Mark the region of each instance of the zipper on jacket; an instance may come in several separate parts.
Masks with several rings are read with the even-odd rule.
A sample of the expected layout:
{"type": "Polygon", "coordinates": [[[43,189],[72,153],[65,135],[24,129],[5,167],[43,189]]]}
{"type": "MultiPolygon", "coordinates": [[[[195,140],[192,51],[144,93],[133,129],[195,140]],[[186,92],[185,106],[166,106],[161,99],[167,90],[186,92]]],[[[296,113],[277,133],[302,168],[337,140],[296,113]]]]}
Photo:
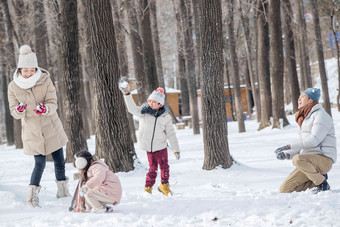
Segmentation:
{"type": "Polygon", "coordinates": [[[156,116],[155,121],[153,132],[151,143],[151,151],[149,152],[152,152],[152,148],[153,142],[155,131],[157,119],[158,117],[157,118],[156,116]]]}

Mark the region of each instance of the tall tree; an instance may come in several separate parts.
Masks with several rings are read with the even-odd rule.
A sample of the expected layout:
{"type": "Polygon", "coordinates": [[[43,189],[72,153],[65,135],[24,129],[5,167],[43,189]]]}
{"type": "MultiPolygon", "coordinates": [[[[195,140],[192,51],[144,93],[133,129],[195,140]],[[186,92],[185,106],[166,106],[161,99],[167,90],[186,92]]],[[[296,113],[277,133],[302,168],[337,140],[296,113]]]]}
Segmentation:
{"type": "Polygon", "coordinates": [[[64,98],[67,105],[64,109],[65,119],[66,124],[64,126],[69,139],[67,146],[66,160],[71,163],[74,159],[74,154],[82,150],[87,150],[87,146],[84,131],[82,117],[82,113],[80,105],[80,100],[81,84],[80,79],[82,76],[80,69],[79,47],[78,40],[78,31],[77,8],[77,0],[60,0],[61,12],[60,18],[61,26],[61,51],[63,60],[62,65],[64,68],[63,81],[65,89],[64,92],[64,98]]]}
{"type": "MultiPolygon", "coordinates": [[[[114,0],[112,2],[111,0],[113,19],[114,17],[114,24],[116,33],[116,38],[118,53],[117,51],[119,61],[119,65],[120,73],[122,77],[128,78],[129,74],[128,65],[128,60],[126,42],[125,35],[125,31],[123,28],[122,22],[124,19],[124,14],[125,8],[122,1],[118,1],[114,0]]],[[[126,110],[127,117],[128,119],[131,138],[134,143],[137,142],[137,141],[134,124],[133,115],[129,113],[127,109],[126,110]]]]}
{"type": "Polygon", "coordinates": [[[137,104],[140,105],[147,99],[147,88],[146,90],[147,82],[146,77],[144,69],[143,50],[142,38],[139,33],[139,25],[137,15],[136,2],[129,0],[125,2],[128,11],[129,33],[130,40],[134,67],[134,72],[136,80],[136,84],[138,95],[137,100],[137,104]]]}
{"type": "Polygon", "coordinates": [[[240,1],[241,0],[239,0],[238,5],[239,12],[242,26],[244,34],[246,54],[250,80],[254,103],[255,105],[255,109],[257,121],[260,122],[261,118],[261,107],[260,98],[257,86],[256,85],[256,81],[255,76],[253,72],[253,62],[251,56],[251,42],[249,28],[249,23],[247,23],[247,21],[242,9],[242,5],[240,1]]]}
{"type": "Polygon", "coordinates": [[[194,29],[194,36],[193,36],[195,41],[194,44],[196,60],[195,66],[196,64],[196,73],[197,87],[200,88],[200,74],[201,68],[200,70],[201,64],[200,59],[201,51],[199,43],[201,33],[199,24],[200,17],[201,19],[199,8],[199,0],[191,0],[192,9],[193,13],[194,29]]]}
{"type": "MultiPolygon", "coordinates": [[[[340,52],[339,43],[337,42],[335,42],[337,54],[337,60],[338,78],[338,89],[337,102],[338,112],[340,112],[340,52]]],[[[330,17],[332,26],[331,27],[331,28],[333,35],[334,40],[337,40],[336,36],[336,32],[334,26],[335,12],[337,9],[338,8],[336,2],[333,2],[333,6],[331,11],[331,15],[330,17]]]]}
{"type": "Polygon", "coordinates": [[[193,132],[195,134],[200,134],[197,98],[197,91],[195,73],[195,64],[194,47],[192,37],[192,20],[191,7],[189,1],[179,0],[178,5],[179,3],[179,8],[180,16],[182,23],[184,46],[184,52],[186,75],[188,87],[189,94],[190,108],[190,114],[192,118],[193,132]]]}
{"type": "Polygon", "coordinates": [[[314,17],[314,30],[316,41],[316,49],[318,60],[319,69],[321,82],[322,89],[323,105],[327,113],[332,117],[329,95],[327,80],[326,70],[325,65],[323,51],[322,41],[320,25],[317,1],[315,0],[311,0],[311,6],[314,17]]]}
{"type": "Polygon", "coordinates": [[[141,11],[140,20],[140,27],[139,31],[141,35],[142,39],[144,66],[145,73],[147,80],[146,89],[148,94],[149,94],[159,86],[155,56],[155,52],[154,51],[152,34],[150,18],[150,8],[149,1],[151,0],[139,0],[140,2],[141,11]]]}
{"type": "Polygon", "coordinates": [[[134,169],[134,158],[136,158],[136,154],[134,150],[134,146],[129,133],[129,128],[122,95],[118,88],[118,82],[120,75],[118,63],[117,47],[116,43],[111,6],[109,0],[97,1],[85,0],[88,12],[89,24],[91,31],[91,41],[93,49],[94,58],[95,74],[96,100],[95,112],[96,124],[96,153],[99,157],[104,158],[109,167],[115,172],[124,171],[129,171],[134,169]]]}
{"type": "MultiPolygon", "coordinates": [[[[5,29],[2,30],[7,32],[6,56],[8,65],[6,69],[7,80],[3,80],[6,82],[7,81],[5,90],[7,91],[7,86],[10,81],[9,76],[13,71],[16,67],[15,53],[14,44],[14,39],[15,33],[8,6],[8,0],[1,0],[1,7],[4,13],[3,17],[4,21],[5,29]]],[[[8,100],[5,100],[6,118],[6,125],[7,145],[11,145],[15,144],[17,148],[23,148],[21,137],[21,124],[20,120],[13,120],[12,116],[10,115],[9,108],[8,100]]],[[[6,95],[7,97],[7,92],[6,95]]]]}
{"type": "Polygon", "coordinates": [[[257,47],[258,61],[257,65],[258,69],[258,76],[260,93],[261,107],[261,122],[259,127],[259,131],[260,130],[271,125],[270,120],[272,107],[271,102],[272,97],[271,96],[270,84],[269,55],[269,36],[268,31],[267,10],[268,2],[264,0],[257,0],[257,9],[258,9],[256,17],[257,17],[257,47]]]}
{"type": "Polygon", "coordinates": [[[158,78],[159,86],[165,88],[163,71],[162,62],[161,50],[160,45],[158,30],[157,17],[157,9],[156,0],[150,0],[150,14],[151,26],[153,42],[155,53],[155,58],[157,70],[157,74],[158,78]]]}
{"type": "Polygon", "coordinates": [[[304,90],[312,86],[311,71],[310,72],[309,57],[309,53],[308,49],[306,45],[307,41],[307,35],[306,24],[304,16],[304,4],[302,0],[298,0],[296,1],[297,11],[298,33],[297,35],[299,38],[300,63],[301,75],[301,89],[304,90]]]}
{"type": "Polygon", "coordinates": [[[94,93],[95,95],[94,86],[94,69],[92,64],[93,60],[92,48],[90,44],[90,30],[88,24],[86,9],[84,0],[80,0],[82,1],[78,1],[79,7],[78,11],[79,29],[81,34],[79,38],[81,59],[82,59],[82,65],[83,71],[82,69],[84,84],[84,90],[85,102],[83,106],[83,113],[84,113],[83,117],[87,120],[89,132],[86,132],[86,136],[93,135],[95,134],[94,113],[94,93]]]}
{"type": "Polygon", "coordinates": [[[35,44],[39,66],[45,69],[47,69],[48,64],[47,59],[48,59],[47,54],[47,50],[48,40],[46,22],[44,11],[44,6],[43,1],[39,0],[34,0],[33,4],[34,6],[34,21],[35,27],[34,31],[35,37],[35,44]]]}
{"type": "Polygon", "coordinates": [[[280,4],[281,0],[269,0],[269,19],[270,41],[270,56],[271,62],[270,73],[272,81],[272,96],[273,128],[281,128],[279,119],[283,117],[283,127],[289,124],[286,118],[283,104],[284,102],[283,77],[283,55],[282,34],[281,21],[280,4]]]}
{"type": "Polygon", "coordinates": [[[181,98],[180,105],[182,116],[186,116],[190,115],[190,106],[189,97],[188,84],[186,78],[186,65],[184,55],[184,50],[183,29],[183,24],[182,26],[179,10],[177,6],[177,9],[173,0],[173,2],[174,10],[176,18],[176,23],[177,31],[176,29],[177,57],[178,66],[177,69],[177,77],[179,78],[181,93],[181,98]]]}
{"type": "Polygon", "coordinates": [[[204,151],[204,160],[203,169],[210,170],[220,166],[223,168],[229,168],[232,164],[232,159],[229,153],[227,130],[226,111],[224,99],[223,70],[223,56],[222,17],[221,4],[220,0],[216,0],[212,1],[208,0],[202,0],[200,3],[200,13],[202,18],[200,21],[201,37],[200,47],[202,51],[200,56],[202,64],[201,79],[202,89],[202,115],[203,129],[204,151]]]}
{"type": "Polygon", "coordinates": [[[240,83],[239,73],[238,58],[236,52],[235,36],[234,31],[234,17],[233,12],[234,4],[234,0],[228,0],[226,1],[227,11],[227,24],[228,40],[228,44],[231,64],[230,65],[232,70],[233,86],[233,93],[235,101],[236,114],[238,123],[238,131],[241,132],[245,132],[245,128],[243,110],[240,83]]]}
{"type": "Polygon", "coordinates": [[[294,40],[294,36],[292,26],[293,21],[292,18],[293,17],[292,8],[290,2],[290,0],[284,0],[286,1],[282,1],[282,5],[285,25],[284,26],[285,44],[284,46],[286,55],[287,75],[289,79],[290,91],[291,95],[291,99],[293,106],[293,111],[294,113],[298,111],[298,98],[300,94],[299,85],[296,67],[296,60],[294,40]]]}

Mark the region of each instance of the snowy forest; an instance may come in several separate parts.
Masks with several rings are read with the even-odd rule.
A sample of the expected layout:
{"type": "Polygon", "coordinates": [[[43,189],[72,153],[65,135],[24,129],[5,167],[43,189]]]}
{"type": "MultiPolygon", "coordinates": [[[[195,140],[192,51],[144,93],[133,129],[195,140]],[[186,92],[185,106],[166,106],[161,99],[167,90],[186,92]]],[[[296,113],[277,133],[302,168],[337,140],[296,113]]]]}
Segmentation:
{"type": "MultiPolygon", "coordinates": [[[[0,138],[2,165],[11,168],[6,162],[14,160],[14,156],[23,156],[22,128],[21,121],[13,118],[10,114],[7,91],[17,66],[20,46],[28,44],[36,54],[39,66],[49,72],[57,92],[58,104],[57,111],[69,140],[64,150],[67,166],[66,171],[73,172],[74,155],[80,150],[88,150],[102,158],[111,170],[118,175],[126,186],[125,205],[121,205],[117,218],[110,217],[110,222],[121,226],[275,226],[301,226],[319,222],[331,226],[340,221],[338,210],[319,220],[320,212],[316,208],[305,215],[315,218],[307,221],[297,212],[307,208],[294,202],[292,195],[281,197],[273,193],[293,167],[289,163],[277,165],[273,152],[283,138],[294,138],[296,126],[294,115],[298,110],[298,97],[306,88],[317,87],[322,91],[320,102],[327,113],[333,117],[335,122],[340,121],[340,64],[339,59],[340,1],[335,0],[96,0],[1,0],[0,7],[0,103],[0,138]],[[136,192],[134,182],[143,183],[147,161],[146,155],[135,146],[139,120],[127,111],[119,84],[121,80],[129,82],[135,102],[140,107],[156,88],[164,87],[166,95],[165,105],[169,108],[181,149],[184,163],[186,150],[189,158],[186,163],[176,164],[174,160],[169,161],[171,166],[183,168],[180,172],[174,170],[174,185],[181,181],[203,184],[196,190],[187,185],[194,194],[186,201],[187,205],[178,205],[179,200],[184,203],[186,189],[177,184],[177,199],[163,201],[166,205],[153,216],[134,208],[130,217],[126,215],[134,204],[134,196],[139,206],[150,209],[160,205],[161,197],[146,198],[136,192]],[[257,177],[266,178],[266,170],[259,159],[262,152],[266,161],[272,158],[267,165],[271,172],[278,165],[282,170],[274,170],[270,178],[274,184],[259,180],[260,186],[253,186],[257,177]],[[257,197],[278,209],[269,215],[261,213],[258,209],[267,209],[264,204],[256,204],[257,197]],[[251,199],[251,213],[241,213],[251,199]],[[166,217],[167,207],[173,207],[177,211],[166,217]],[[228,192],[228,179],[236,189],[228,192]],[[238,203],[233,209],[231,197],[236,197],[238,203]],[[192,176],[182,174],[195,168],[192,176]],[[266,144],[266,153],[261,148],[261,140],[266,144]],[[224,216],[229,211],[236,219],[224,216]],[[180,210],[195,208],[182,214],[180,210]],[[214,209],[215,202],[222,208],[214,209]],[[232,170],[229,176],[223,170],[232,170]],[[199,190],[205,191],[206,199],[199,190]],[[298,211],[291,211],[294,205],[298,211]],[[238,190],[247,194],[240,195],[238,190]],[[151,219],[144,222],[145,217],[151,219]]],[[[109,225],[98,217],[83,218],[75,215],[69,219],[64,217],[69,201],[53,202],[51,192],[45,188],[46,219],[38,218],[31,226],[37,226],[46,221],[47,226],[74,226],[109,225]]],[[[24,193],[24,181],[14,191],[16,195],[6,194],[13,182],[6,183],[8,179],[20,174],[20,170],[0,172],[0,201],[11,210],[23,206],[19,195],[24,193]]],[[[9,219],[16,214],[6,211],[5,226],[28,225],[37,211],[25,210],[26,219],[14,224],[9,219]]],[[[340,210],[340,206],[335,202],[336,194],[322,194],[320,200],[334,201],[323,208],[340,210]]],[[[296,196],[301,204],[307,200],[319,205],[318,199],[307,193],[296,196]]],[[[20,168],[27,168],[24,176],[29,177],[33,161],[27,157],[18,159],[25,164],[20,168]]],[[[335,192],[340,192],[340,179],[337,184],[335,192]]],[[[52,162],[52,156],[48,155],[47,160],[52,162]]],[[[54,168],[49,162],[46,168],[54,168]]],[[[47,173],[51,178],[52,183],[53,173],[47,173]]]]}

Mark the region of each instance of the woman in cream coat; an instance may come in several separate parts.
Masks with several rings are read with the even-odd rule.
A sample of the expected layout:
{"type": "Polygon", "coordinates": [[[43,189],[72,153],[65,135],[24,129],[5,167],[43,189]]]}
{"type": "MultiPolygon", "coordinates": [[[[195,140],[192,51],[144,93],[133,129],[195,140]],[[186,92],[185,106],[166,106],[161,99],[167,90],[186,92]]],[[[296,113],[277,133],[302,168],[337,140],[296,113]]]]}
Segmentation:
{"type": "Polygon", "coordinates": [[[52,154],[54,161],[56,181],[58,189],[57,194],[57,198],[69,196],[67,185],[68,178],[65,175],[65,162],[62,148],[68,141],[67,137],[57,113],[57,101],[56,90],[47,71],[38,67],[36,54],[32,52],[29,46],[25,45],[20,48],[20,52],[18,66],[14,74],[13,78],[8,87],[8,98],[11,115],[16,119],[21,119],[22,125],[22,137],[24,153],[28,155],[33,155],[35,160],[35,166],[32,173],[28,193],[27,204],[34,207],[39,206],[39,201],[38,194],[41,187],[40,182],[46,163],[46,155],[52,154]]]}

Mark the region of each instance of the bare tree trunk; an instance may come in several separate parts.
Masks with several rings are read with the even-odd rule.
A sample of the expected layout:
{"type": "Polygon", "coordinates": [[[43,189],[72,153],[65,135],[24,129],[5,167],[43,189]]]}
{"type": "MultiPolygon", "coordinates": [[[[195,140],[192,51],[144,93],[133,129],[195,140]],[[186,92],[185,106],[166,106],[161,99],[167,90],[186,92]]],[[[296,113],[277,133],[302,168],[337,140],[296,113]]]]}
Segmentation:
{"type": "Polygon", "coordinates": [[[224,99],[223,72],[223,54],[222,17],[221,4],[220,0],[208,1],[210,0],[202,0],[200,3],[200,13],[202,17],[200,21],[201,35],[201,42],[200,42],[202,53],[201,57],[202,67],[201,81],[204,86],[202,86],[202,115],[203,129],[204,151],[204,160],[203,169],[210,170],[220,166],[223,168],[229,168],[232,164],[232,159],[229,152],[227,130],[226,111],[224,99]]]}
{"type": "MultiPolygon", "coordinates": [[[[338,112],[340,112],[340,50],[338,42],[335,41],[336,48],[337,52],[337,62],[338,80],[338,89],[337,102],[338,112]]],[[[333,6],[331,14],[331,21],[332,27],[331,27],[333,34],[334,40],[337,40],[335,29],[333,26],[334,22],[335,11],[336,9],[336,4],[333,2],[334,5],[333,6]]]]}
{"type": "Polygon", "coordinates": [[[74,162],[74,154],[82,150],[87,150],[87,146],[84,131],[82,117],[82,113],[80,105],[80,93],[82,89],[80,79],[82,76],[80,69],[79,49],[78,38],[77,2],[76,0],[60,0],[61,12],[60,18],[61,22],[61,31],[62,41],[61,43],[64,72],[63,77],[64,87],[66,88],[64,91],[65,106],[64,110],[66,123],[65,126],[65,130],[68,136],[69,140],[67,144],[66,160],[69,162],[74,162]]]}
{"type": "MultiPolygon", "coordinates": [[[[8,77],[6,85],[6,90],[7,92],[7,87],[10,80],[10,75],[8,68],[13,72],[16,68],[15,52],[14,45],[14,33],[15,33],[12,21],[9,13],[8,2],[7,0],[1,0],[1,4],[4,14],[3,16],[6,29],[7,33],[7,38],[6,53],[8,66],[6,69],[8,77]]],[[[21,124],[19,124],[18,120],[13,120],[10,114],[8,101],[5,100],[6,110],[6,124],[7,144],[8,146],[15,144],[17,148],[23,148],[21,137],[21,124]]]]}
{"type": "Polygon", "coordinates": [[[294,36],[292,28],[292,23],[293,23],[292,19],[293,15],[292,8],[290,2],[290,0],[283,0],[282,3],[284,15],[285,27],[284,25],[285,43],[285,47],[284,45],[286,55],[287,75],[289,79],[290,89],[291,95],[291,99],[293,106],[293,111],[294,113],[298,111],[298,100],[300,93],[299,85],[296,67],[296,62],[294,40],[294,36]]]}
{"type": "MultiPolygon", "coordinates": [[[[156,63],[159,86],[164,88],[166,93],[166,89],[165,87],[163,70],[162,63],[161,51],[160,46],[158,30],[157,19],[157,13],[156,0],[150,0],[150,14],[152,33],[153,42],[155,53],[155,59],[156,63]]],[[[176,116],[175,116],[168,103],[167,98],[167,94],[165,97],[165,104],[163,105],[167,106],[170,111],[170,114],[172,118],[173,122],[177,122],[176,116]]]]}
{"type": "Polygon", "coordinates": [[[270,56],[271,62],[270,73],[272,81],[272,92],[273,124],[273,128],[281,128],[279,119],[283,117],[283,127],[289,124],[287,119],[286,119],[284,107],[284,93],[283,86],[284,88],[283,79],[283,55],[282,34],[281,21],[280,4],[280,0],[269,0],[269,18],[270,40],[270,56]]]}
{"type": "Polygon", "coordinates": [[[233,78],[233,94],[235,99],[235,103],[236,113],[238,124],[238,131],[241,132],[245,132],[245,129],[242,100],[240,84],[239,73],[238,58],[236,52],[235,42],[234,29],[234,18],[233,12],[234,4],[234,0],[229,0],[231,1],[226,1],[228,16],[227,20],[228,42],[232,72],[233,78]]]}
{"type": "Polygon", "coordinates": [[[90,44],[90,30],[88,25],[89,23],[87,19],[86,9],[84,0],[82,0],[77,3],[81,6],[78,11],[79,17],[79,24],[83,28],[81,37],[81,41],[82,45],[80,47],[80,51],[82,60],[83,72],[85,103],[83,110],[88,123],[89,132],[86,133],[86,135],[95,135],[94,112],[94,102],[95,98],[94,83],[94,70],[92,62],[93,62],[93,57],[92,48],[90,44]]]}
{"type": "Polygon", "coordinates": [[[191,0],[191,4],[193,9],[194,26],[195,38],[195,42],[194,49],[195,47],[196,64],[195,62],[196,68],[196,76],[197,88],[201,88],[200,81],[201,64],[200,57],[201,53],[200,44],[199,46],[201,32],[200,30],[199,21],[201,17],[199,7],[199,0],[191,0]]]}
{"type": "Polygon", "coordinates": [[[250,115],[253,113],[252,106],[253,98],[251,86],[250,77],[250,71],[249,66],[247,58],[245,61],[246,61],[245,79],[246,87],[246,91],[247,109],[247,114],[250,115]]]}
{"type": "Polygon", "coordinates": [[[259,84],[261,104],[261,122],[259,127],[259,131],[260,130],[267,127],[271,125],[270,120],[271,112],[272,108],[271,104],[272,96],[271,98],[270,82],[269,59],[269,41],[267,16],[267,7],[268,3],[263,0],[257,0],[257,24],[258,46],[258,70],[259,84]]]}
{"type": "Polygon", "coordinates": [[[177,29],[176,33],[177,49],[178,54],[177,58],[178,62],[178,68],[177,77],[179,78],[180,84],[181,94],[180,107],[182,116],[186,116],[190,115],[190,108],[189,95],[188,86],[185,73],[186,71],[186,66],[184,55],[183,53],[184,51],[183,28],[182,27],[180,15],[179,11],[180,10],[175,8],[175,4],[173,1],[175,16],[176,14],[176,21],[177,29]]]}
{"type": "Polygon", "coordinates": [[[322,39],[321,34],[320,24],[318,12],[318,6],[316,0],[311,0],[311,6],[314,17],[314,29],[316,40],[316,50],[318,58],[318,62],[320,75],[322,89],[323,105],[324,108],[327,113],[332,117],[331,110],[329,95],[325,65],[323,53],[322,39]]]}
{"type": "Polygon", "coordinates": [[[134,159],[137,159],[132,140],[129,133],[129,128],[123,98],[119,89],[111,89],[118,86],[118,82],[120,75],[118,63],[117,46],[115,39],[115,34],[111,6],[109,0],[97,1],[85,0],[86,4],[90,23],[91,35],[91,40],[94,56],[96,95],[96,153],[99,157],[104,158],[110,169],[116,172],[124,171],[126,172],[134,169],[134,159]],[[102,110],[105,106],[105,111],[102,110]],[[106,48],[108,46],[111,48],[106,48]]]}
{"type": "Polygon", "coordinates": [[[180,16],[182,23],[183,27],[184,43],[184,54],[186,66],[186,76],[188,84],[189,97],[190,105],[190,114],[192,118],[193,132],[195,134],[200,134],[197,98],[197,90],[195,76],[195,61],[193,41],[192,39],[191,8],[188,1],[185,4],[184,0],[179,0],[178,5],[179,3],[179,8],[180,16]]]}
{"type": "MultiPolygon", "coordinates": [[[[119,67],[121,76],[127,78],[129,77],[128,72],[128,60],[126,44],[125,36],[125,32],[122,25],[122,21],[124,20],[124,10],[123,4],[119,4],[116,0],[112,0],[114,1],[111,1],[113,18],[114,18],[114,23],[116,34],[116,38],[118,53],[117,51],[119,62],[119,67]]],[[[130,132],[131,138],[134,143],[137,142],[135,131],[134,123],[132,114],[129,113],[126,108],[127,119],[128,118],[130,132]]]]}
{"type": "Polygon", "coordinates": [[[304,74],[301,74],[301,77],[303,77],[303,82],[304,82],[301,87],[303,91],[304,90],[310,87],[312,87],[312,82],[310,70],[309,59],[309,52],[307,47],[306,46],[307,40],[307,36],[306,25],[304,15],[304,7],[303,2],[302,0],[298,0],[296,3],[298,12],[297,15],[297,19],[299,26],[299,32],[298,36],[300,37],[300,60],[301,58],[300,68],[304,67],[303,68],[303,70],[304,74]]]}
{"type": "Polygon", "coordinates": [[[156,0],[150,0],[150,12],[151,26],[153,42],[155,53],[155,59],[157,70],[157,74],[158,78],[159,86],[165,88],[163,71],[162,62],[161,52],[160,47],[158,31],[157,19],[157,15],[156,0]]]}
{"type": "Polygon", "coordinates": [[[255,107],[257,122],[260,122],[261,118],[261,105],[259,93],[256,84],[255,76],[253,73],[253,64],[250,52],[251,45],[250,41],[249,28],[249,23],[246,23],[246,20],[242,10],[241,3],[240,1],[239,3],[239,7],[238,7],[241,20],[242,27],[243,27],[245,42],[245,47],[247,58],[247,62],[249,71],[250,81],[255,107]]]}
{"type": "Polygon", "coordinates": [[[39,64],[39,66],[45,69],[47,69],[48,64],[47,61],[48,57],[47,56],[47,48],[48,40],[46,23],[44,11],[44,5],[42,1],[40,0],[34,0],[33,5],[34,3],[34,21],[35,27],[34,31],[35,35],[35,47],[39,64]]]}
{"type": "Polygon", "coordinates": [[[126,6],[128,10],[128,17],[130,33],[130,40],[132,52],[134,67],[134,72],[136,79],[136,83],[138,95],[137,100],[137,105],[141,105],[147,98],[147,82],[145,73],[144,68],[143,51],[141,35],[140,37],[139,32],[139,26],[137,18],[136,5],[132,3],[134,2],[130,0],[126,2],[126,6]]]}
{"type": "Polygon", "coordinates": [[[144,64],[144,68],[147,81],[147,87],[145,87],[147,91],[147,94],[149,94],[159,86],[159,82],[158,80],[156,62],[155,58],[155,54],[152,39],[153,41],[152,34],[150,18],[150,15],[149,0],[139,0],[140,2],[140,6],[142,11],[140,21],[140,27],[139,31],[141,35],[142,39],[143,54],[144,64]]]}

